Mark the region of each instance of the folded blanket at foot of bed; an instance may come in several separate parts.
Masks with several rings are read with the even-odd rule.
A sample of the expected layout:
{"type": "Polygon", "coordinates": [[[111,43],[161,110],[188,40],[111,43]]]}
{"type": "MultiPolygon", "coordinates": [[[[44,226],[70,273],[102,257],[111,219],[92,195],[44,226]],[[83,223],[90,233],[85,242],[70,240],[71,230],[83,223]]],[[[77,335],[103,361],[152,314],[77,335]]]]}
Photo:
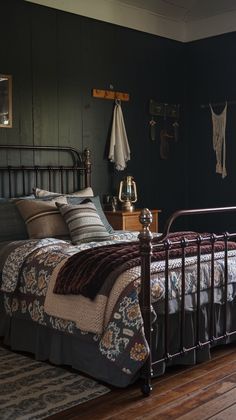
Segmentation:
{"type": "MultiPolygon", "coordinates": [[[[119,274],[133,267],[140,265],[141,261],[140,254],[140,246],[139,242],[133,242],[131,243],[122,243],[102,246],[98,248],[90,249],[81,252],[68,258],[68,259],[59,272],[56,281],[53,292],[57,294],[80,294],[91,299],[94,299],[105,282],[110,284],[111,288],[119,274]]],[[[183,244],[181,244],[181,240],[191,241],[199,237],[199,234],[192,232],[177,232],[169,235],[169,258],[178,258],[182,256],[183,252],[183,244]]],[[[224,251],[225,247],[225,241],[220,241],[213,243],[207,240],[201,244],[201,254],[211,253],[213,248],[215,252],[224,251]]],[[[166,249],[165,245],[160,243],[157,249],[156,246],[152,253],[152,262],[164,260],[166,255],[166,249]]],[[[196,242],[184,247],[184,252],[186,256],[196,255],[197,251],[197,247],[196,242]]],[[[227,246],[228,250],[236,249],[236,243],[228,241],[227,246]]],[[[203,234],[204,239],[211,236],[207,234],[203,234]]],[[[152,243],[158,242],[158,237],[152,243]]]]}

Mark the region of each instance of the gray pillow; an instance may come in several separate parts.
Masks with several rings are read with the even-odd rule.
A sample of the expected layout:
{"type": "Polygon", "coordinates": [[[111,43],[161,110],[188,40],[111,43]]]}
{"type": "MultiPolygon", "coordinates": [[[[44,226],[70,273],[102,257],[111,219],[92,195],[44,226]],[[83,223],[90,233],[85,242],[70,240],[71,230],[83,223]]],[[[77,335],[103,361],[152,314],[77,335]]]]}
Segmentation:
{"type": "Polygon", "coordinates": [[[8,241],[24,239],[28,238],[26,227],[24,221],[19,212],[13,201],[5,199],[1,199],[0,202],[0,241],[8,241]]]}
{"type": "Polygon", "coordinates": [[[91,197],[81,197],[67,196],[67,200],[68,204],[77,205],[77,204],[81,204],[83,201],[88,199],[89,200],[94,204],[101,219],[107,231],[111,234],[115,233],[114,232],[114,230],[112,227],[109,223],[103,211],[100,200],[99,196],[91,197]]]}

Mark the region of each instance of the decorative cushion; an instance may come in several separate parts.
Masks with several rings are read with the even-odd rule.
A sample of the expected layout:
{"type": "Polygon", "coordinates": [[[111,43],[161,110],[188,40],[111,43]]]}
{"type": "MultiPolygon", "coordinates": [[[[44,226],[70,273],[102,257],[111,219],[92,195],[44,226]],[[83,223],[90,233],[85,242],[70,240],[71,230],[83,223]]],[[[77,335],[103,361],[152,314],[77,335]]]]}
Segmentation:
{"type": "MultiPolygon", "coordinates": [[[[46,195],[39,198],[42,200],[52,200],[60,202],[62,202],[62,197],[66,197],[67,203],[70,204],[74,205],[81,204],[85,198],[85,196],[78,196],[74,194],[68,194],[64,195],[55,193],[52,193],[52,195],[46,195]]],[[[89,200],[93,202],[102,221],[107,230],[110,234],[114,233],[114,231],[112,227],[109,223],[103,211],[99,196],[86,196],[89,200]]],[[[79,190],[77,193],[79,194],[79,190]]],[[[80,190],[83,191],[85,190],[80,190]]]]}
{"type": "MultiPolygon", "coordinates": [[[[88,197],[89,200],[95,205],[97,212],[99,215],[107,231],[111,234],[115,233],[112,227],[109,223],[103,211],[100,200],[99,196],[94,196],[96,197],[88,197]]],[[[67,200],[68,204],[70,204],[75,205],[80,204],[84,201],[84,197],[67,196],[67,200]]]]}
{"type": "MultiPolygon", "coordinates": [[[[67,226],[56,205],[54,200],[50,201],[36,200],[19,200],[15,202],[15,203],[21,215],[25,222],[28,234],[30,238],[44,238],[49,237],[64,238],[69,238],[69,232],[67,226]]],[[[61,202],[66,202],[66,199],[64,197],[56,198],[61,202]]]]}
{"type": "MultiPolygon", "coordinates": [[[[33,192],[36,198],[37,197],[42,197],[55,195],[66,195],[61,193],[52,192],[42,189],[35,187],[37,188],[33,188],[33,192]]],[[[68,195],[83,197],[87,197],[94,196],[93,191],[91,187],[88,187],[81,190],[74,192],[68,195]]]]}
{"type": "Polygon", "coordinates": [[[108,240],[110,236],[101,220],[99,215],[94,204],[88,201],[88,202],[77,205],[73,205],[57,203],[56,204],[65,220],[69,229],[72,241],[75,244],[82,242],[99,241],[108,240]]]}

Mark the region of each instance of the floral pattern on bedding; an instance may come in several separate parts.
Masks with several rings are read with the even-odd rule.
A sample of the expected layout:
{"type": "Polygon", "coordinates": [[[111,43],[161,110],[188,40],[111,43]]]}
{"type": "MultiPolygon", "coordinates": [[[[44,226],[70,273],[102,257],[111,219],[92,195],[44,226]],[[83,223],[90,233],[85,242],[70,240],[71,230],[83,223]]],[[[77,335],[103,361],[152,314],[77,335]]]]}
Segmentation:
{"type": "Polygon", "coordinates": [[[25,296],[19,292],[15,292],[14,295],[10,294],[4,294],[4,304],[6,313],[11,316],[23,319],[30,319],[39,324],[70,334],[83,336],[87,341],[91,341],[96,343],[101,354],[117,366],[127,375],[134,375],[141,367],[149,354],[149,350],[143,332],[143,323],[138,302],[138,293],[133,290],[132,286],[129,286],[128,290],[124,291],[119,301],[105,330],[102,335],[95,334],[79,330],[76,326],[74,322],[50,316],[44,312],[44,296],[36,298],[30,295],[25,296]]]}
{"type": "MultiPolygon", "coordinates": [[[[29,319],[39,324],[70,334],[80,335],[85,339],[96,343],[102,355],[115,364],[124,372],[128,375],[133,375],[140,369],[149,352],[146,341],[143,335],[142,326],[142,319],[138,303],[138,292],[131,287],[130,290],[123,293],[118,302],[111,318],[109,324],[102,335],[94,334],[86,331],[82,331],[77,328],[75,322],[52,316],[45,313],[44,308],[44,304],[48,283],[54,268],[66,257],[78,251],[78,247],[70,246],[67,242],[58,240],[42,241],[38,241],[32,240],[30,244],[23,244],[20,253],[18,247],[12,254],[5,266],[5,273],[9,272],[6,267],[14,261],[15,270],[21,273],[17,282],[14,274],[13,281],[5,275],[3,278],[2,290],[4,291],[4,304],[6,313],[10,316],[25,319],[29,319]],[[22,253],[28,253],[28,257],[24,262],[22,258],[22,253]]],[[[96,246],[94,242],[90,244],[83,244],[80,249],[96,246]]]]}
{"type": "Polygon", "coordinates": [[[43,303],[45,298],[41,297],[38,299],[31,296],[26,299],[19,293],[12,295],[4,294],[4,300],[5,310],[8,315],[23,319],[30,319],[39,324],[70,334],[83,336],[88,341],[94,342],[103,356],[120,368],[120,370],[129,375],[133,375],[139,370],[149,353],[149,350],[143,334],[142,325],[142,319],[138,304],[138,295],[135,297],[132,291],[122,298],[116,308],[107,327],[102,335],[95,334],[79,330],[76,326],[74,322],[50,316],[45,313],[43,303]],[[129,307],[127,311],[127,304],[129,307]]]}
{"type": "MultiPolygon", "coordinates": [[[[169,299],[172,300],[180,298],[182,290],[182,281],[181,260],[177,259],[170,263],[171,270],[169,273],[169,299]]],[[[157,268],[153,263],[152,272],[159,272],[158,277],[151,277],[151,288],[152,302],[155,302],[164,298],[165,292],[165,285],[164,264],[162,263],[157,268]]],[[[189,295],[196,294],[197,290],[197,283],[196,258],[191,256],[190,258],[186,259],[185,278],[185,295],[189,295]]],[[[228,263],[228,301],[232,300],[234,296],[234,290],[236,283],[236,257],[236,251],[229,251],[228,254],[229,258],[228,263]],[[234,287],[229,287],[233,285],[234,287]]],[[[200,289],[201,291],[209,289],[211,284],[211,272],[210,255],[201,255],[200,280],[200,289]]],[[[220,252],[215,255],[214,270],[214,286],[218,288],[222,287],[224,283],[224,252],[220,252]]]]}
{"type": "MultiPolygon", "coordinates": [[[[102,334],[96,334],[78,329],[75,322],[46,314],[44,310],[44,302],[50,277],[55,267],[65,258],[89,247],[104,245],[104,243],[91,243],[76,247],[64,241],[52,239],[33,241],[22,245],[10,254],[4,267],[4,273],[2,287],[4,294],[4,300],[5,310],[8,315],[24,319],[29,319],[35,322],[66,333],[83,336],[85,340],[91,341],[96,343],[101,354],[117,366],[128,375],[134,375],[142,366],[148,355],[149,351],[143,331],[143,323],[138,298],[139,280],[132,281],[121,293],[115,305],[110,318],[102,334]],[[21,255],[28,253],[28,257],[25,261],[21,255]],[[16,273],[20,273],[19,280],[16,273]],[[11,270],[7,269],[11,266],[11,270]]],[[[152,278],[152,301],[159,301],[165,294],[165,284],[163,272],[163,263],[158,262],[152,265],[152,274],[157,273],[152,278]]],[[[181,288],[181,277],[180,260],[173,260],[169,281],[169,294],[172,299],[178,298],[181,288]]],[[[186,294],[196,293],[196,270],[193,269],[195,261],[194,257],[188,258],[186,273],[186,294]]],[[[223,253],[218,254],[219,259],[215,261],[216,286],[221,286],[223,281],[224,266],[223,253]]],[[[201,288],[208,288],[210,283],[209,257],[203,256],[206,263],[202,265],[201,288]]],[[[236,258],[231,258],[228,263],[229,277],[229,282],[236,282],[236,258]]],[[[233,298],[235,292],[233,287],[228,287],[229,301],[233,298]]],[[[138,277],[140,269],[137,269],[134,278],[138,277]]],[[[235,255],[234,250],[230,254],[235,255]]]]}
{"type": "MultiPolygon", "coordinates": [[[[54,250],[63,253],[64,257],[69,256],[86,249],[117,243],[117,241],[127,242],[137,239],[138,232],[118,232],[110,237],[112,239],[101,242],[94,242],[84,243],[77,246],[71,245],[70,242],[53,238],[39,239],[33,239],[26,242],[18,247],[12,252],[10,253],[5,262],[2,275],[3,281],[0,289],[4,292],[13,292],[17,286],[18,280],[18,275],[24,263],[26,256],[29,262],[30,254],[33,261],[37,255],[42,254],[42,258],[44,258],[45,252],[50,249],[50,253],[54,250]]],[[[56,258],[54,262],[51,254],[45,257],[52,261],[52,269],[60,262],[56,258]]]]}

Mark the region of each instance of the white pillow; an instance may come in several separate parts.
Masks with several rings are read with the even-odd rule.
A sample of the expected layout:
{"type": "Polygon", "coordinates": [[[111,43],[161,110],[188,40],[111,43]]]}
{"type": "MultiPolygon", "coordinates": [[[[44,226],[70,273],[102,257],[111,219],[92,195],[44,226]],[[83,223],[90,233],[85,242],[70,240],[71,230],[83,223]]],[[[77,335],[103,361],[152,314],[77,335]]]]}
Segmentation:
{"type": "Polygon", "coordinates": [[[69,194],[65,194],[53,192],[35,187],[34,189],[33,187],[33,192],[36,198],[37,197],[42,197],[56,195],[67,195],[83,197],[93,197],[94,195],[93,191],[91,187],[88,187],[83,189],[69,194]]]}

